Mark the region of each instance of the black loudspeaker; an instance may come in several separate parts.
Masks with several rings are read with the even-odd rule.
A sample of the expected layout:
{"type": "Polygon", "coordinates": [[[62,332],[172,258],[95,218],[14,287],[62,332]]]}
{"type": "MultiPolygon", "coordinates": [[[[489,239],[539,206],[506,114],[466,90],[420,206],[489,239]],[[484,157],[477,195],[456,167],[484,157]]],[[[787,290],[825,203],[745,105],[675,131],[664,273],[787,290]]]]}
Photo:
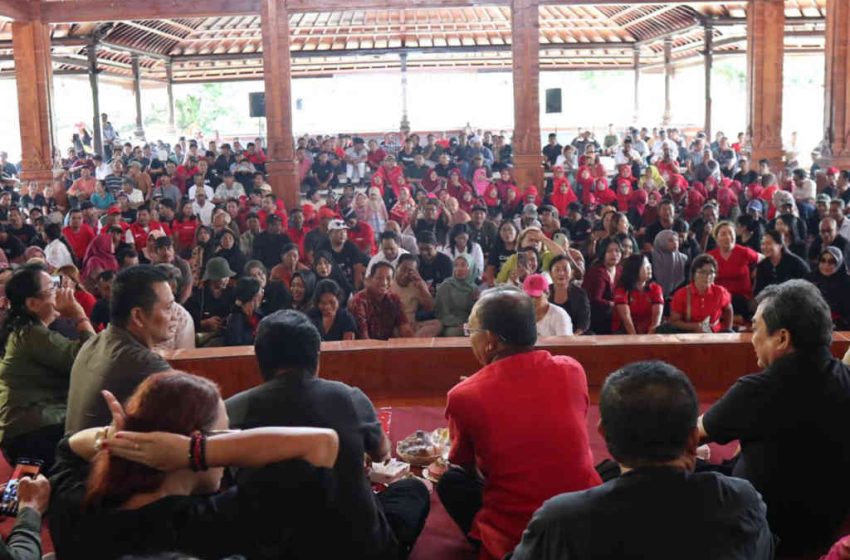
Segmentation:
{"type": "Polygon", "coordinates": [[[547,114],[552,113],[562,113],[562,90],[558,88],[546,90],[546,104],[545,111],[547,114]]]}
{"type": "Polygon", "coordinates": [[[266,116],[264,92],[254,92],[249,94],[250,117],[254,118],[259,117],[264,117],[266,116]]]}

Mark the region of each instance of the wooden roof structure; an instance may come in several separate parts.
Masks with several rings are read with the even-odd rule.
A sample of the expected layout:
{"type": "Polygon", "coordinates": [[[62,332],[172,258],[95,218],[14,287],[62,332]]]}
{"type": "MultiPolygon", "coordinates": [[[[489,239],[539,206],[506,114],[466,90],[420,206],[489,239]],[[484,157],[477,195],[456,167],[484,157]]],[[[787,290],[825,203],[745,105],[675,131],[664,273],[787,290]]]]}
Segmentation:
{"type": "MultiPolygon", "coordinates": [[[[398,9],[362,9],[326,12],[294,11],[290,14],[292,77],[325,76],[340,73],[399,69],[403,56],[408,70],[508,70],[511,66],[511,31],[510,8],[502,4],[476,6],[398,9]]],[[[715,56],[743,52],[746,46],[746,2],[649,3],[645,0],[635,4],[600,3],[583,5],[541,4],[539,22],[541,70],[578,70],[633,69],[637,49],[642,69],[663,68],[663,40],[672,37],[674,64],[700,60],[706,31],[712,33],[715,56]]],[[[132,56],[138,56],[143,79],[166,81],[169,63],[174,83],[262,79],[263,71],[261,26],[259,14],[207,17],[117,20],[108,22],[51,23],[53,64],[55,74],[87,74],[89,65],[86,49],[93,39],[97,39],[97,69],[102,74],[132,79],[132,56]]],[[[786,0],[786,52],[822,51],[826,0],[786,0]]],[[[0,19],[0,75],[13,73],[10,23],[0,19]]],[[[68,5],[74,2],[48,1],[41,6],[68,5]]]]}

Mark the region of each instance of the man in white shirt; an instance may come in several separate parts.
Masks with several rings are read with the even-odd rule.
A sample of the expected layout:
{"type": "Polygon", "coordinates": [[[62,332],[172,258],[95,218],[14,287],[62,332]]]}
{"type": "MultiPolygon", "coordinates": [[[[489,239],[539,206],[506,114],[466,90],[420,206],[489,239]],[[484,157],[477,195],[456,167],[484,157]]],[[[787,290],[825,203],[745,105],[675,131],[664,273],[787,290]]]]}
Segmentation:
{"type": "Polygon", "coordinates": [[[816,187],[814,182],[807,177],[806,171],[800,168],[798,168],[793,171],[793,185],[792,193],[796,201],[800,203],[807,203],[812,204],[816,195],[816,187]]]}
{"type": "Polygon", "coordinates": [[[668,138],[666,129],[659,129],[659,138],[652,146],[652,153],[654,158],[661,159],[663,156],[665,146],[669,149],[674,158],[678,156],[678,147],[675,142],[668,138]]]}
{"type": "Polygon", "coordinates": [[[214,191],[210,186],[206,184],[204,175],[200,173],[196,173],[193,177],[194,185],[188,189],[188,197],[190,201],[195,201],[199,190],[203,190],[206,194],[206,200],[211,201],[214,197],[214,191]]]}
{"type": "Polygon", "coordinates": [[[829,215],[836,223],[838,231],[838,235],[850,241],[850,220],[844,215],[845,205],[844,199],[837,198],[830,201],[829,215]]]}
{"type": "Polygon", "coordinates": [[[632,139],[630,137],[626,137],[623,141],[622,146],[615,148],[613,152],[613,156],[616,166],[625,165],[631,165],[635,162],[640,162],[640,154],[633,147],[632,139]]]}
{"type": "Polygon", "coordinates": [[[366,164],[368,153],[363,139],[356,136],[353,140],[353,145],[345,151],[346,173],[348,180],[355,183],[364,181],[366,174],[366,164]]]}
{"type": "Polygon", "coordinates": [[[235,180],[233,175],[229,170],[223,173],[223,182],[216,188],[213,200],[215,204],[223,203],[230,199],[238,199],[247,195],[246,194],[243,185],[235,180]]]}
{"type": "Polygon", "coordinates": [[[144,203],[144,196],[141,190],[136,187],[135,180],[130,177],[125,177],[123,180],[122,188],[121,192],[127,196],[129,205],[132,208],[137,208],[144,203]]]}
{"type": "Polygon", "coordinates": [[[380,262],[386,262],[392,265],[394,269],[397,267],[398,260],[401,255],[408,254],[408,252],[400,247],[400,237],[393,231],[385,231],[380,234],[380,240],[381,250],[372,256],[367,266],[366,273],[367,276],[374,265],[380,262]]]}
{"type": "Polygon", "coordinates": [[[102,155],[96,153],[93,157],[95,168],[95,178],[100,181],[105,180],[107,176],[111,175],[113,171],[111,166],[103,161],[102,155]]]}
{"type": "Polygon", "coordinates": [[[206,189],[200,189],[196,192],[196,196],[192,205],[193,211],[203,225],[210,226],[215,205],[208,200],[206,189]]]}

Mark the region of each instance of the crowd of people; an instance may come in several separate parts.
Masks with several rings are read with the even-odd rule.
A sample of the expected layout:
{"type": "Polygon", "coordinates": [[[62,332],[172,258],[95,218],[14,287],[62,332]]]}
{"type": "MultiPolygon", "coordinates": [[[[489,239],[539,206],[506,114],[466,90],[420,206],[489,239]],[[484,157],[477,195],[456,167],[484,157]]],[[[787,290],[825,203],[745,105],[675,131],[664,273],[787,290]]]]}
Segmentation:
{"type": "Polygon", "coordinates": [[[389,441],[368,398],[360,390],[317,378],[321,341],[466,335],[482,369],[448,392],[452,466],[436,488],[443,505],[483,558],[577,558],[666,557],[697,540],[712,545],[689,556],[763,558],[825,550],[849,510],[843,472],[850,464],[850,441],[843,432],[850,398],[849,371],[828,353],[833,329],[850,325],[850,217],[850,170],[793,168],[787,178],[765,161],[749,163],[744,140],[685,138],[675,130],[627,130],[622,138],[611,129],[600,145],[587,130],[563,148],[552,134],[540,157],[547,177],[540,185],[519,185],[513,180],[511,147],[505,136],[481,133],[440,140],[410,135],[399,148],[345,136],[296,139],[303,203],[288,209],[267,183],[263,142],[114,144],[102,155],[74,145],[53,185],[24,184],[0,152],[0,285],[3,291],[0,339],[0,449],[9,463],[38,458],[53,475],[21,485],[22,514],[8,545],[23,560],[37,548],[37,528],[51,491],[51,533],[60,559],[179,551],[195,556],[399,558],[411,550],[429,514],[429,491],[419,479],[407,478],[374,495],[363,472],[363,457],[379,463],[390,456],[389,441]],[[743,378],[700,419],[694,390],[682,372],[661,363],[632,364],[611,375],[601,393],[601,431],[618,468],[594,465],[585,424],[590,397],[581,363],[534,349],[538,337],[689,332],[712,333],[750,330],[763,373],[743,378]],[[264,384],[222,402],[217,386],[170,368],[162,350],[223,345],[253,345],[264,384]],[[717,468],[700,459],[699,442],[741,441],[740,458],[717,468]],[[658,517],[677,529],[660,539],[658,517]],[[223,467],[238,468],[222,489],[223,467]],[[142,535],[138,526],[162,528],[142,535]]]}

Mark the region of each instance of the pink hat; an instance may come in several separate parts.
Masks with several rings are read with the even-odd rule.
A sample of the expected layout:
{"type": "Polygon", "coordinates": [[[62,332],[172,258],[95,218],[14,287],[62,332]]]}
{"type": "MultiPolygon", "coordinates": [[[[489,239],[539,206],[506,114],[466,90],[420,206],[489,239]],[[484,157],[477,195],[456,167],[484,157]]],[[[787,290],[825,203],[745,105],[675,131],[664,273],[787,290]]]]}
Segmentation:
{"type": "Polygon", "coordinates": [[[548,291],[549,283],[546,277],[541,274],[533,274],[526,277],[523,283],[523,289],[530,297],[539,297],[548,291]]]}

